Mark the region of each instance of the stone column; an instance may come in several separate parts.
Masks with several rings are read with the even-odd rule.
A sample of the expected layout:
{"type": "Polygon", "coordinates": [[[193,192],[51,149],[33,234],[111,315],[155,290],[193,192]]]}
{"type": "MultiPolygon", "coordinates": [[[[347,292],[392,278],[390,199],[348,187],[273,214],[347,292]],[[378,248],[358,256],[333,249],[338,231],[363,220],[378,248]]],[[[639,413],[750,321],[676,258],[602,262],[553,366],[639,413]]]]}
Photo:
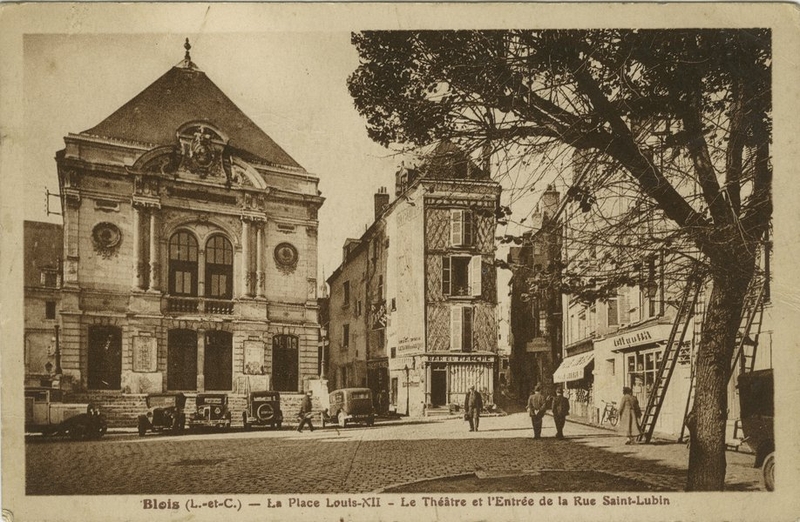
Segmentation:
{"type": "Polygon", "coordinates": [[[134,290],[143,290],[145,277],[144,270],[144,266],[142,258],[141,237],[141,208],[138,206],[133,206],[133,222],[132,226],[133,230],[132,236],[133,250],[133,259],[134,265],[132,286],[134,290]]]}
{"type": "Polygon", "coordinates": [[[149,287],[152,292],[160,292],[161,286],[159,255],[159,244],[160,238],[158,232],[157,209],[153,208],[150,213],[150,222],[149,241],[150,257],[149,261],[150,273],[150,282],[149,287]]]}
{"type": "Polygon", "coordinates": [[[265,274],[263,265],[264,251],[263,253],[264,243],[264,225],[259,223],[257,230],[256,262],[257,268],[257,291],[256,289],[257,297],[262,298],[265,296],[265,274]]]}
{"type": "Polygon", "coordinates": [[[249,229],[249,221],[243,219],[242,224],[242,269],[241,280],[242,292],[241,290],[242,297],[247,297],[251,295],[250,288],[250,260],[249,237],[250,232],[249,229]]]}
{"type": "Polygon", "coordinates": [[[204,361],[205,354],[206,330],[202,329],[198,329],[197,332],[198,339],[197,346],[197,391],[201,392],[205,391],[204,361]]]}
{"type": "Polygon", "coordinates": [[[206,295],[205,288],[205,271],[206,263],[205,248],[198,248],[198,264],[197,287],[197,293],[198,297],[202,298],[206,295]]]}

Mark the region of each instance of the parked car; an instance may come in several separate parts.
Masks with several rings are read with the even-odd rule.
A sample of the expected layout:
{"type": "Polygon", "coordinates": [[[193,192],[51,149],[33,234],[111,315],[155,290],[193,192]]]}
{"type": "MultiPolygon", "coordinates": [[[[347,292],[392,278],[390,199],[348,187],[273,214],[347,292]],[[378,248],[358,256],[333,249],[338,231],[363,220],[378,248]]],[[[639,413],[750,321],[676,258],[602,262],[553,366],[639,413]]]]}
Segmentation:
{"type": "Polygon", "coordinates": [[[280,429],[282,425],[283,415],[280,404],[280,393],[276,391],[260,391],[248,393],[246,408],[242,415],[244,429],[248,431],[253,425],[264,426],[268,426],[280,429]]]}
{"type": "Polygon", "coordinates": [[[189,422],[190,429],[201,428],[229,428],[231,424],[231,414],[228,408],[228,398],[227,394],[221,393],[199,393],[196,397],[196,410],[190,415],[189,422]]]}
{"type": "Polygon", "coordinates": [[[148,430],[156,432],[164,431],[168,431],[175,434],[180,434],[183,430],[185,426],[185,416],[184,409],[186,398],[183,393],[159,393],[155,394],[149,394],[146,399],[148,410],[146,414],[139,415],[138,420],[138,432],[140,436],[144,436],[148,430]]]}
{"type": "Polygon", "coordinates": [[[770,491],[774,490],[775,445],[774,440],[774,382],[772,369],[744,373],[739,376],[738,384],[740,407],[740,415],[745,442],[749,445],[756,455],[754,467],[761,467],[765,488],[770,491]]]}
{"type": "Polygon", "coordinates": [[[107,427],[106,419],[99,409],[88,403],[63,403],[63,390],[44,388],[27,388],[25,392],[25,432],[37,432],[46,435],[53,435],[60,434],[67,435],[76,440],[88,438],[98,438],[105,434],[107,427]]]}
{"type": "Polygon", "coordinates": [[[370,426],[374,425],[374,412],[372,396],[372,391],[368,388],[346,388],[330,392],[329,397],[330,406],[327,414],[323,412],[323,427],[326,422],[331,423],[336,423],[343,428],[349,423],[356,422],[363,422],[370,426]]]}

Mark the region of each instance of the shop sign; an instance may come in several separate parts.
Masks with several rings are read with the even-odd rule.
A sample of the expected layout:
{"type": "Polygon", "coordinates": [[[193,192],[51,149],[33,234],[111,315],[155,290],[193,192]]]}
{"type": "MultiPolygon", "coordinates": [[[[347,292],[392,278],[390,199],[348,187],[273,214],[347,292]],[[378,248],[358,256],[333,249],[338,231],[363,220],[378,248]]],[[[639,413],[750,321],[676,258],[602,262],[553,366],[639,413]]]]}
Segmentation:
{"type": "Polygon", "coordinates": [[[464,363],[494,363],[495,357],[491,355],[427,355],[427,362],[464,363]]]}
{"type": "Polygon", "coordinates": [[[659,332],[654,327],[633,332],[622,334],[611,338],[613,349],[621,349],[646,344],[650,344],[660,340],[659,332]]]}
{"type": "Polygon", "coordinates": [[[550,352],[550,347],[548,341],[545,337],[536,337],[526,343],[526,351],[530,353],[531,352],[550,352]]]}
{"type": "Polygon", "coordinates": [[[367,361],[367,368],[370,369],[375,369],[388,368],[389,366],[387,358],[382,360],[371,360],[367,361]]]}

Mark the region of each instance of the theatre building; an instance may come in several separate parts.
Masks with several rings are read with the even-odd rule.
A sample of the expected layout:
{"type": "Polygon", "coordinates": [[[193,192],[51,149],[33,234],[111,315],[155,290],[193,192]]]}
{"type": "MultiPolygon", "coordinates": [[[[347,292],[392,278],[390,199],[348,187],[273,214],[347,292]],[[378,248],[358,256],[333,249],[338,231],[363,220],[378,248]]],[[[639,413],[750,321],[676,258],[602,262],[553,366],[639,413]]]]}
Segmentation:
{"type": "Polygon", "coordinates": [[[453,405],[463,404],[464,396],[471,384],[483,392],[486,405],[493,403],[497,366],[496,269],[494,265],[494,241],[500,186],[453,144],[443,141],[424,154],[414,168],[402,167],[396,174],[395,198],[392,202],[385,190],[375,195],[376,219],[361,238],[348,240],[342,264],[328,280],[330,287],[331,382],[339,386],[366,385],[387,396],[388,408],[401,414],[418,415],[448,412],[453,405]]]}
{"type": "Polygon", "coordinates": [[[119,397],[166,391],[219,391],[243,394],[248,390],[271,389],[299,393],[308,378],[319,375],[317,305],[317,212],[323,201],[318,190],[318,178],[306,171],[239,109],[190,59],[187,41],[186,58],[93,128],[65,136],[65,148],[56,154],[63,211],[63,280],[58,313],[61,325],[60,352],[65,385],[110,405],[120,403],[119,397]]]}

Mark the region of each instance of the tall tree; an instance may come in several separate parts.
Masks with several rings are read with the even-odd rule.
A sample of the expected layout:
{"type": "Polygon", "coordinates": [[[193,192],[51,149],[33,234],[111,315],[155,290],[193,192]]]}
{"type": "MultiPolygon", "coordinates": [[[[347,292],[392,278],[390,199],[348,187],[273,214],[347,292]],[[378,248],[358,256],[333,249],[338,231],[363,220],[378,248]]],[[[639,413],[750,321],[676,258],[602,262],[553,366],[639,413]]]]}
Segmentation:
{"type": "MultiPolygon", "coordinates": [[[[361,32],[351,36],[362,62],[348,80],[357,110],[365,117],[370,137],[381,144],[423,145],[446,137],[473,151],[510,146],[531,156],[551,147],[567,147],[610,166],[640,194],[647,208],[669,222],[681,237],[693,243],[704,261],[713,284],[698,355],[687,490],[720,490],[724,488],[727,382],[746,291],[754,274],[758,247],[767,232],[771,217],[771,31],[754,30],[576,30],[361,32]],[[688,181],[698,188],[699,197],[693,198],[684,187],[688,181]]],[[[594,197],[582,186],[574,186],[572,196],[590,208],[594,197]]],[[[597,191],[605,184],[600,168],[587,177],[597,191]]]]}

